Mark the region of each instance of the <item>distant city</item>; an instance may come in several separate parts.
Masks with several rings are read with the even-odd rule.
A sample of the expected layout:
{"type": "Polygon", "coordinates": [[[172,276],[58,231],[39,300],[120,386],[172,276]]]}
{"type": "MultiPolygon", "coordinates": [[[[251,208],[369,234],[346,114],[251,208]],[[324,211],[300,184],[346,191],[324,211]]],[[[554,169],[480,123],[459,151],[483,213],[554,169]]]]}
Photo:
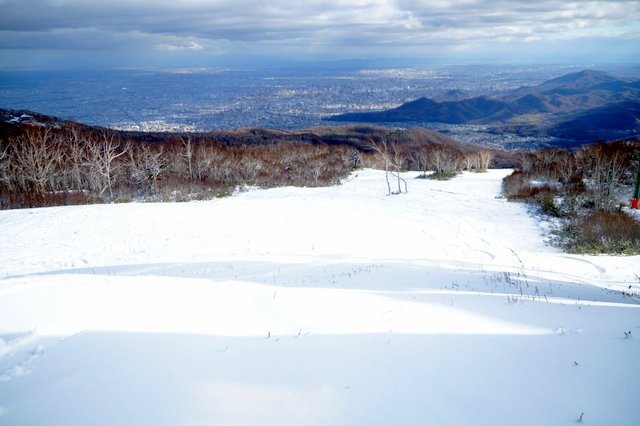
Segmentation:
{"type": "MultiPolygon", "coordinates": [[[[584,69],[586,65],[566,66],[447,66],[389,69],[344,69],[316,70],[274,69],[262,70],[206,68],[200,69],[142,71],[138,70],[103,71],[99,72],[25,71],[0,72],[0,108],[27,109],[87,124],[136,131],[202,131],[248,127],[266,127],[290,130],[330,124],[323,118],[347,112],[384,110],[423,97],[436,98],[454,90],[463,92],[465,96],[496,95],[519,87],[534,85],[569,72],[584,69]]],[[[498,147],[514,147],[545,143],[512,135],[489,133],[486,125],[450,125],[439,123],[413,123],[413,125],[440,131],[460,141],[498,147]]],[[[392,126],[396,123],[383,123],[392,126]]]]}

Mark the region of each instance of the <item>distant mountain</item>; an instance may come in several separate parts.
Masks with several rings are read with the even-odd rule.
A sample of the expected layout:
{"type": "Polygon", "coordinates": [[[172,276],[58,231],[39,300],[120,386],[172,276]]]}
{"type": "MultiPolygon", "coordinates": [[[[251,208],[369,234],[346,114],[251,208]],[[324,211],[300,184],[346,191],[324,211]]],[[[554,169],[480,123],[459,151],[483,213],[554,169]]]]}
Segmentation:
{"type": "MultiPolygon", "coordinates": [[[[609,140],[629,137],[629,128],[634,130],[639,127],[640,107],[640,101],[625,101],[592,109],[576,115],[576,117],[560,123],[550,130],[551,135],[564,139],[568,139],[572,138],[580,141],[589,142],[597,140],[609,140]]],[[[635,133],[640,134],[640,131],[635,133]]]]}
{"type": "Polygon", "coordinates": [[[570,113],[627,100],[640,100],[640,80],[629,80],[621,79],[600,71],[585,70],[580,72],[565,75],[561,77],[547,81],[537,86],[528,88],[521,88],[504,97],[505,101],[518,104],[523,98],[536,99],[541,107],[535,112],[570,113]]]}
{"type": "Polygon", "coordinates": [[[549,80],[533,88],[537,91],[545,91],[557,89],[573,89],[578,91],[583,90],[592,90],[597,87],[611,83],[615,85],[624,84],[624,81],[605,72],[593,70],[584,70],[579,72],[567,74],[557,78],[549,80]]]}
{"type": "Polygon", "coordinates": [[[434,97],[433,99],[438,102],[454,101],[458,101],[472,97],[468,93],[462,90],[457,89],[453,89],[445,92],[434,97]]]}
{"type": "Polygon", "coordinates": [[[332,121],[377,122],[438,122],[456,124],[468,123],[478,121],[490,120],[495,117],[511,116],[510,105],[505,102],[487,97],[476,97],[469,99],[464,99],[459,101],[439,102],[426,98],[422,98],[402,105],[394,109],[379,112],[349,113],[329,118],[332,121]]]}
{"type": "Polygon", "coordinates": [[[330,121],[384,123],[419,123],[436,122],[454,124],[497,124],[496,129],[507,129],[518,134],[518,128],[526,129],[527,134],[535,133],[549,135],[577,141],[581,141],[597,135],[618,137],[622,134],[630,134],[640,129],[637,105],[640,100],[640,80],[622,79],[601,71],[587,70],[565,75],[545,82],[537,86],[520,88],[499,97],[484,96],[440,101],[426,98],[421,98],[390,110],[360,113],[349,113],[331,117],[330,121]],[[544,125],[534,130],[526,117],[532,115],[545,115],[544,125]]]}

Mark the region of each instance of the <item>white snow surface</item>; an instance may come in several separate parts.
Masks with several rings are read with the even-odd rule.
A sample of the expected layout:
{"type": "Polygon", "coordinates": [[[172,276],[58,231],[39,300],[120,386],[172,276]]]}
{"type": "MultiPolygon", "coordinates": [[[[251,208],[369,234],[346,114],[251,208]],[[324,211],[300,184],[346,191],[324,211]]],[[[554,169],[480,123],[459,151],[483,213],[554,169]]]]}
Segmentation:
{"type": "Polygon", "coordinates": [[[565,425],[579,422],[596,425],[640,425],[640,256],[570,256],[546,245],[543,229],[523,205],[499,198],[501,180],[509,171],[496,169],[484,174],[466,173],[448,182],[418,179],[408,173],[409,194],[387,196],[384,172],[362,169],[338,186],[323,188],[280,188],[242,192],[228,198],[192,203],[99,205],[1,211],[0,216],[0,425],[565,425]]]}

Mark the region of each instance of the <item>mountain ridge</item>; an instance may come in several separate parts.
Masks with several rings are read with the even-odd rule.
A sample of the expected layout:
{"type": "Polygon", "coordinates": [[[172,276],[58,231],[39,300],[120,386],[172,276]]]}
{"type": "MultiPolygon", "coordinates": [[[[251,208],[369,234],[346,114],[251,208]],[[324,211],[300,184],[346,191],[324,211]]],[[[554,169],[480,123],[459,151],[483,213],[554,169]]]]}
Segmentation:
{"type": "MultiPolygon", "coordinates": [[[[585,135],[577,134],[573,137],[566,132],[560,131],[555,127],[572,127],[564,124],[579,121],[579,114],[603,116],[626,113],[620,109],[620,105],[626,102],[631,106],[640,101],[640,80],[631,80],[619,78],[602,71],[585,70],[578,72],[564,75],[544,82],[536,86],[522,87],[503,95],[494,97],[484,96],[454,100],[439,101],[427,98],[421,98],[411,101],[389,110],[370,112],[348,113],[327,118],[330,121],[347,122],[394,123],[422,123],[426,122],[456,124],[505,124],[517,118],[530,114],[542,114],[546,116],[548,124],[537,129],[538,133],[548,135],[561,135],[577,141],[585,139],[585,135]]],[[[606,137],[618,137],[623,133],[634,133],[640,130],[640,122],[629,120],[617,120],[618,125],[602,130],[615,130],[615,132],[595,132],[606,137]]],[[[637,114],[637,110],[634,106],[626,114],[637,114]]],[[[574,131],[580,132],[580,128],[574,127],[574,131]]],[[[640,119],[640,115],[634,115],[636,119],[640,119]]],[[[529,123],[526,128],[531,131],[529,123]]]]}

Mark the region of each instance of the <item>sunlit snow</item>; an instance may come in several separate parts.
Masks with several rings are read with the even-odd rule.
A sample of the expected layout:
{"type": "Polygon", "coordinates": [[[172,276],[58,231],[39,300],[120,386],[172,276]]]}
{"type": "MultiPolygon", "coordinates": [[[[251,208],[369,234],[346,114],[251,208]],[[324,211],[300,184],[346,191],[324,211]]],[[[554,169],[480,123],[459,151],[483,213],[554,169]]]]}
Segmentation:
{"type": "Polygon", "coordinates": [[[408,173],[409,194],[387,196],[384,172],[361,169],[340,185],[327,188],[282,188],[240,191],[232,197],[203,202],[155,204],[134,203],[0,211],[0,424],[15,425],[478,425],[566,425],[581,421],[586,424],[638,425],[637,398],[640,393],[640,256],[571,256],[545,244],[545,230],[524,205],[500,198],[501,178],[510,172],[466,173],[448,182],[419,179],[408,173]]]}

